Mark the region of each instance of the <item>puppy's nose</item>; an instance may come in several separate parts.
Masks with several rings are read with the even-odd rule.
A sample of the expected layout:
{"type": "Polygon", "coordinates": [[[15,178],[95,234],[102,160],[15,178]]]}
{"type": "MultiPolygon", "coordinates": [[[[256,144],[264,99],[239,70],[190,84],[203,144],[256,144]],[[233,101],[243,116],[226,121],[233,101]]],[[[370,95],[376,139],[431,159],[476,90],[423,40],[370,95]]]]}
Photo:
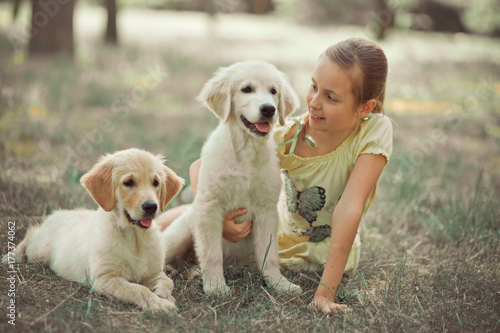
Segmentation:
{"type": "Polygon", "coordinates": [[[145,201],[141,206],[142,210],[146,213],[151,215],[155,214],[158,208],[158,206],[156,202],[152,201],[145,201]]]}
{"type": "Polygon", "coordinates": [[[276,110],[275,106],[271,104],[262,104],[260,107],[260,111],[263,116],[269,118],[273,116],[275,114],[276,110]]]}

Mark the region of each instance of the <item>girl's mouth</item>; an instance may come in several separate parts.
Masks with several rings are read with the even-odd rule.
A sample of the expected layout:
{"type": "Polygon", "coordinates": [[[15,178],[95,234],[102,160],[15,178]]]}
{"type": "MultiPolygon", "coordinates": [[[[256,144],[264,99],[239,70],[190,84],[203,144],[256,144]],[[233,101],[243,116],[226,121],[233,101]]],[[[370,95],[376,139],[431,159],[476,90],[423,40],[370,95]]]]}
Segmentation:
{"type": "Polygon", "coordinates": [[[312,114],[310,114],[310,116],[311,120],[316,121],[320,121],[325,119],[326,118],[316,116],[312,114]]]}

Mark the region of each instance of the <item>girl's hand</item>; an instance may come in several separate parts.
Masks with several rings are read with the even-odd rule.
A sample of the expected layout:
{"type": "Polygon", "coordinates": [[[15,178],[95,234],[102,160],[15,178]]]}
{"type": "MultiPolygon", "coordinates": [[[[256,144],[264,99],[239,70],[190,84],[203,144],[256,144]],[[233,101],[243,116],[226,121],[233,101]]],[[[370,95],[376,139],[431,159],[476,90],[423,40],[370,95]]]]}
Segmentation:
{"type": "Polygon", "coordinates": [[[311,303],[310,303],[308,307],[313,310],[319,311],[325,314],[334,314],[340,311],[352,311],[346,306],[348,305],[336,303],[335,301],[323,296],[315,296],[311,303]]]}
{"type": "Polygon", "coordinates": [[[253,224],[251,220],[241,223],[236,223],[235,218],[243,215],[247,213],[247,209],[242,208],[237,210],[229,212],[224,216],[223,227],[223,238],[230,242],[235,243],[241,240],[250,234],[253,224]]]}

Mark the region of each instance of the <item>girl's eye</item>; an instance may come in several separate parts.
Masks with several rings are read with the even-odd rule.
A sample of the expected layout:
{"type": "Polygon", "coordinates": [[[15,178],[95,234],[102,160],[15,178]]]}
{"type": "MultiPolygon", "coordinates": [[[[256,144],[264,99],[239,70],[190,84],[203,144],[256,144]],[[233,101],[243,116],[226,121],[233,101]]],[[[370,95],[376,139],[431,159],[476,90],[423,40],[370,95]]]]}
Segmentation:
{"type": "Polygon", "coordinates": [[[159,185],[158,179],[157,181],[156,178],[153,182],[153,186],[156,187],[160,186],[159,185]]]}
{"type": "Polygon", "coordinates": [[[315,92],[317,89],[317,88],[315,84],[313,83],[312,82],[311,87],[315,92]]]}
{"type": "Polygon", "coordinates": [[[270,93],[273,95],[275,95],[277,92],[275,88],[271,88],[270,93]]]}
{"type": "Polygon", "coordinates": [[[130,179],[128,180],[123,183],[124,186],[129,187],[133,187],[135,184],[134,180],[130,179]]]}
{"type": "Polygon", "coordinates": [[[329,95],[327,95],[328,100],[332,102],[336,102],[336,99],[333,97],[329,95]]]}
{"type": "Polygon", "coordinates": [[[250,86],[246,86],[244,87],[240,90],[244,93],[252,93],[253,91],[252,87],[250,86]]]}

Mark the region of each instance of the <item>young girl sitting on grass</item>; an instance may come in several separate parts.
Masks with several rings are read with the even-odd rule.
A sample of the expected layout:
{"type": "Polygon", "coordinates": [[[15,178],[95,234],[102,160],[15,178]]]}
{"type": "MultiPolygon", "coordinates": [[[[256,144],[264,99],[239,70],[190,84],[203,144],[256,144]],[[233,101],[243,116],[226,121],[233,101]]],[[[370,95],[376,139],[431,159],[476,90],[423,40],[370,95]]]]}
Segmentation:
{"type": "MultiPolygon", "coordinates": [[[[384,114],[383,106],[388,66],[384,52],[376,45],[364,39],[352,38],[335,44],[322,53],[315,67],[306,97],[308,110],[304,115],[290,119],[275,133],[282,172],[283,185],[278,206],[279,224],[278,242],[281,267],[297,269],[304,265],[318,265],[324,267],[321,280],[310,306],[325,313],[333,313],[348,306],[335,302],[335,295],[344,272],[349,272],[358,265],[361,244],[358,229],[362,217],[374,199],[376,183],[392,152],[392,124],[384,114]]],[[[246,213],[243,208],[229,213],[225,216],[223,236],[228,241],[237,242],[251,233],[252,221],[236,224],[234,218],[246,213]]],[[[167,227],[186,207],[179,206],[161,215],[158,220],[161,226],[167,227]]],[[[195,196],[200,159],[190,167],[191,185],[195,196]]]]}

